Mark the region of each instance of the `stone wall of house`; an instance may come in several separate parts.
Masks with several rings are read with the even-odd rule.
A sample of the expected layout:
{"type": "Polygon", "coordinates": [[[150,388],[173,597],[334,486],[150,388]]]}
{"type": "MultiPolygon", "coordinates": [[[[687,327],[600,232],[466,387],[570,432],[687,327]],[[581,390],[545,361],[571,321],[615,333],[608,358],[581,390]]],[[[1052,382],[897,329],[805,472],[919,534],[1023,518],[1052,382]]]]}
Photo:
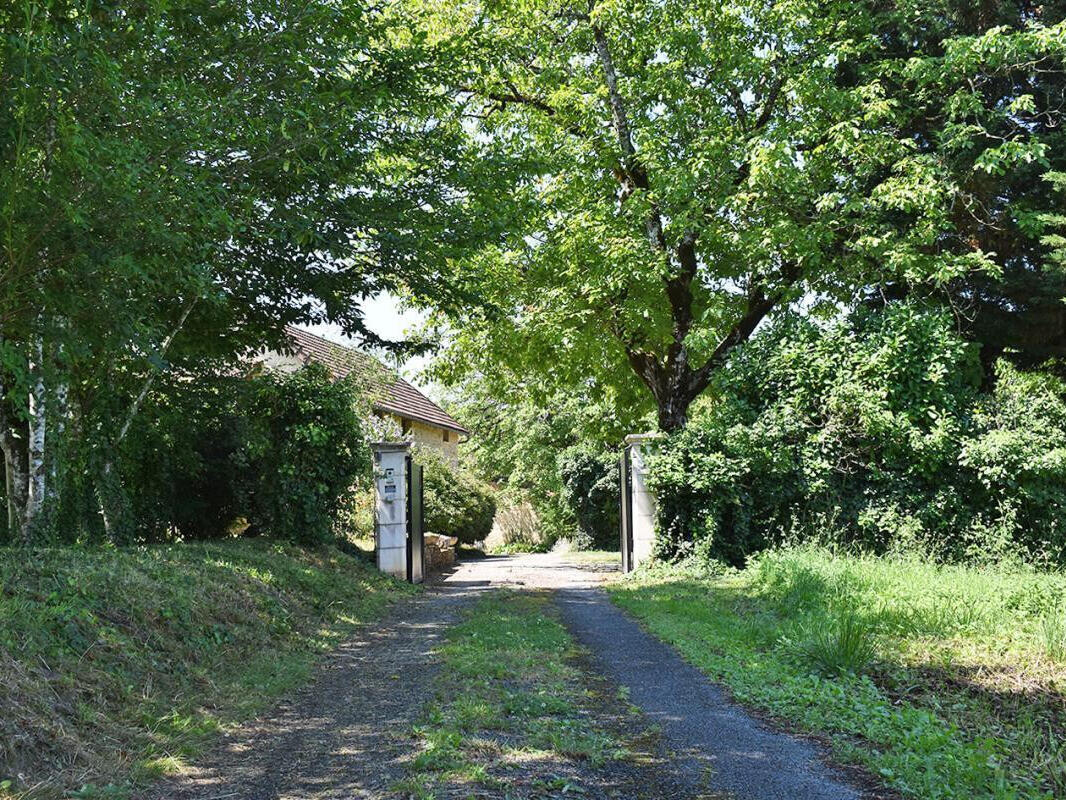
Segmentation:
{"type": "Polygon", "coordinates": [[[452,466],[457,467],[459,462],[458,442],[459,434],[453,431],[447,431],[449,441],[444,441],[445,430],[441,428],[413,420],[407,420],[408,428],[405,438],[408,438],[417,445],[432,449],[441,454],[452,466]]]}

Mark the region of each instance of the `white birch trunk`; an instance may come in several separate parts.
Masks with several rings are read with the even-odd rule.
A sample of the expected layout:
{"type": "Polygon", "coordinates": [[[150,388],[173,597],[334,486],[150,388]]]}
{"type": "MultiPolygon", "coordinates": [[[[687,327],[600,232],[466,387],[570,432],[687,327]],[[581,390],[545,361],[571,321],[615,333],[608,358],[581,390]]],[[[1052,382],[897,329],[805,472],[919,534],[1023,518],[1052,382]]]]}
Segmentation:
{"type": "Polygon", "coordinates": [[[27,455],[28,477],[26,511],[23,518],[23,538],[28,541],[30,537],[30,527],[43,510],[47,485],[47,477],[45,451],[47,422],[43,357],[43,338],[38,334],[33,343],[33,358],[30,365],[33,382],[28,401],[29,420],[28,425],[28,446],[27,455]]]}
{"type": "Polygon", "coordinates": [[[5,478],[5,489],[7,501],[8,530],[10,534],[22,535],[26,507],[27,477],[22,468],[22,460],[17,433],[7,416],[4,406],[5,395],[4,386],[0,382],[0,450],[3,454],[5,478]]]}
{"type": "Polygon", "coordinates": [[[13,534],[17,533],[20,537],[24,535],[24,519],[26,504],[26,497],[27,481],[17,454],[10,445],[12,442],[11,437],[3,436],[5,443],[4,454],[8,507],[8,530],[13,534]]]}
{"type": "MultiPolygon", "coordinates": [[[[0,371],[0,450],[3,454],[5,478],[5,488],[7,503],[8,529],[10,535],[21,534],[26,501],[26,478],[22,471],[18,435],[7,415],[5,403],[7,396],[6,388],[3,382],[3,375],[0,371]]],[[[0,345],[3,345],[3,338],[0,334],[0,345]]]]}
{"type": "Polygon", "coordinates": [[[60,381],[54,391],[55,403],[54,414],[52,415],[54,427],[51,438],[53,442],[52,449],[52,457],[50,475],[50,482],[48,488],[49,493],[54,496],[57,489],[58,464],[57,447],[64,447],[66,428],[66,423],[69,418],[70,411],[68,399],[68,384],[64,381],[60,381]]]}

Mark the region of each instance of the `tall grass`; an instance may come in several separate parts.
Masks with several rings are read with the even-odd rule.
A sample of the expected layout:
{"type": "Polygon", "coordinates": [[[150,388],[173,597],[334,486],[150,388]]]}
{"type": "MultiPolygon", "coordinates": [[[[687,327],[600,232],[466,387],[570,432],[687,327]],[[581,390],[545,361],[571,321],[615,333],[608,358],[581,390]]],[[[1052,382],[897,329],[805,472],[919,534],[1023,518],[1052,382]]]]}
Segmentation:
{"type": "Polygon", "coordinates": [[[1044,800],[1066,796],[1066,573],[1022,567],[941,565],[909,554],[884,557],[853,555],[810,545],[764,552],[741,570],[708,569],[706,565],[661,566],[641,571],[611,588],[613,599],[644,622],[650,630],[676,645],[691,661],[730,688],[736,698],[831,739],[838,757],[861,764],[901,795],[913,798],[1044,800]]]}
{"type": "Polygon", "coordinates": [[[1040,632],[1043,641],[1044,649],[1049,658],[1062,662],[1066,662],[1066,611],[1052,611],[1045,615],[1041,621],[1040,632]]]}
{"type": "Polygon", "coordinates": [[[832,676],[846,673],[859,674],[865,671],[875,655],[874,628],[867,620],[852,609],[848,609],[827,624],[820,625],[812,629],[807,640],[801,645],[800,652],[821,675],[832,676]]]}
{"type": "Polygon", "coordinates": [[[1062,653],[1044,645],[1053,637],[1066,595],[1066,574],[1019,567],[1001,568],[937,564],[915,556],[884,557],[844,555],[820,548],[804,547],[767,552],[754,560],[745,574],[757,594],[786,614],[809,617],[818,624],[833,619],[833,608],[851,609],[874,633],[906,642],[958,639],[1016,653],[1043,654],[1062,660],[1062,653]]]}

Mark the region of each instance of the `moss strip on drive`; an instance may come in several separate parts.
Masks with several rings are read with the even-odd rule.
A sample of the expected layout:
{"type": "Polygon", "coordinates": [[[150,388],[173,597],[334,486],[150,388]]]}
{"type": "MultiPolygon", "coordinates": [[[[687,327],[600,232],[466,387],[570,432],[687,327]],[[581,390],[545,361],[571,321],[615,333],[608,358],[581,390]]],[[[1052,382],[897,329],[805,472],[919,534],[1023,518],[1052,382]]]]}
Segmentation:
{"type": "Polygon", "coordinates": [[[462,797],[644,796],[644,789],[660,782],[641,770],[657,770],[657,733],[647,728],[621,692],[610,693],[608,685],[588,672],[577,647],[545,593],[502,591],[488,593],[469,610],[465,621],[453,628],[442,651],[443,669],[439,678],[439,695],[414,731],[418,745],[407,779],[393,788],[398,795],[423,800],[462,797]]]}

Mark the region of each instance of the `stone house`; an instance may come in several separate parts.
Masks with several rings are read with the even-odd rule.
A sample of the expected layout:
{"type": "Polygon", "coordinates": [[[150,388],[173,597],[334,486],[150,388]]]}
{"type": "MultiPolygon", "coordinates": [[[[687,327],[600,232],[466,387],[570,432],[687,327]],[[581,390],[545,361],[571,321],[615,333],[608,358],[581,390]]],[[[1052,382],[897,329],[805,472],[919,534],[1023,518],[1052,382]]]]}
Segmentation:
{"type": "Polygon", "coordinates": [[[404,438],[422,446],[436,450],[454,466],[458,466],[458,444],[469,437],[469,431],[417,389],[373,357],[356,349],[338,344],[293,326],[286,326],[290,344],[288,352],[268,351],[258,359],[265,367],[273,369],[297,369],[313,362],[324,365],[336,380],[353,376],[369,396],[373,413],[379,417],[396,421],[404,438]]]}

